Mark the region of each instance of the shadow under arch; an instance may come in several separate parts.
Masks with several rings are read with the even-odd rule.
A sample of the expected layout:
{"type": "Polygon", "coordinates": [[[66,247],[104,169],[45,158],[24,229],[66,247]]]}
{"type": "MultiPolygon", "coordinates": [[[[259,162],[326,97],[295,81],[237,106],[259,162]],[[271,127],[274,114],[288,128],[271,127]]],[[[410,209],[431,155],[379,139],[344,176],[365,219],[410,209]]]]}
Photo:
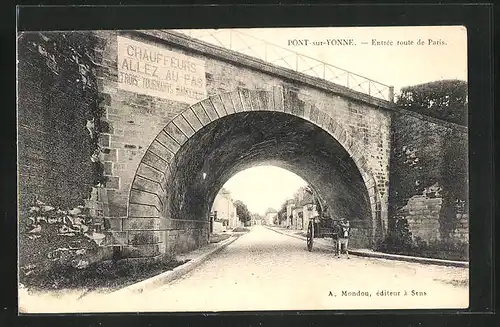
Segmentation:
{"type": "Polygon", "coordinates": [[[370,219],[370,246],[380,225],[380,199],[374,178],[363,155],[362,150],[350,135],[328,114],[298,99],[287,97],[278,86],[270,91],[242,89],[210,97],[191,106],[172,119],[150,144],[138,167],[130,191],[128,210],[128,218],[145,218],[154,219],[144,229],[154,230],[203,229],[212,203],[217,192],[228,179],[237,172],[258,164],[269,164],[283,168],[295,173],[314,186],[330,205],[342,216],[370,219]]]}

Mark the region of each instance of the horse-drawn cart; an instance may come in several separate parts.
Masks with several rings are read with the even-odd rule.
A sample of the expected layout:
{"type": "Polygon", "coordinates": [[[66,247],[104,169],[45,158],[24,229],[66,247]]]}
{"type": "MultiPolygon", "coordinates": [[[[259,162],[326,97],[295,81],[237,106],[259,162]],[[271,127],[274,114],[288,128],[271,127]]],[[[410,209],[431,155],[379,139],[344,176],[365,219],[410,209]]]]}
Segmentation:
{"type": "Polygon", "coordinates": [[[329,218],[321,217],[313,217],[309,222],[307,230],[307,247],[308,251],[312,251],[314,243],[314,238],[332,238],[333,244],[335,248],[335,252],[337,253],[337,240],[340,232],[338,227],[337,220],[329,218]]]}

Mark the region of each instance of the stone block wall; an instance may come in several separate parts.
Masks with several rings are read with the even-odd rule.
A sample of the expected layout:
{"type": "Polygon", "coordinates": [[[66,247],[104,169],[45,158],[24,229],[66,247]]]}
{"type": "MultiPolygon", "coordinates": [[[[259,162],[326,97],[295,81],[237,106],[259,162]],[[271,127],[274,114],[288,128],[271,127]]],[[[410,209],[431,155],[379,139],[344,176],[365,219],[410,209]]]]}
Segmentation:
{"type": "Polygon", "coordinates": [[[95,66],[97,41],[91,33],[77,32],[23,32],[18,34],[18,122],[19,252],[20,269],[28,267],[46,268],[54,264],[70,263],[82,266],[96,260],[106,259],[112,257],[112,249],[104,246],[97,249],[98,243],[93,237],[100,238],[105,227],[103,217],[106,212],[104,186],[106,181],[98,145],[101,118],[102,114],[95,75],[95,66]]]}
{"type": "Polygon", "coordinates": [[[457,213],[455,217],[456,222],[456,226],[455,227],[451,233],[451,238],[453,239],[457,239],[468,244],[469,242],[469,217],[468,213],[457,213]]]}
{"type": "Polygon", "coordinates": [[[407,220],[414,241],[418,239],[427,243],[442,244],[454,244],[458,246],[468,242],[468,136],[466,127],[450,123],[410,112],[403,111],[394,116],[392,130],[391,182],[390,188],[391,220],[402,218],[407,220]]]}
{"type": "Polygon", "coordinates": [[[351,220],[350,223],[351,228],[350,232],[349,245],[350,248],[370,248],[373,246],[374,240],[371,239],[372,234],[371,231],[372,226],[370,225],[368,221],[361,221],[359,220],[355,221],[351,220]]]}
{"type": "Polygon", "coordinates": [[[34,203],[35,199],[60,207],[70,209],[84,203],[84,199],[90,198],[92,187],[100,182],[96,165],[90,160],[95,149],[91,132],[87,127],[88,123],[94,126],[99,114],[96,84],[92,72],[93,67],[88,57],[92,55],[95,42],[88,34],[72,33],[21,33],[18,38],[18,134],[19,182],[20,204],[23,209],[34,203]]]}
{"type": "Polygon", "coordinates": [[[439,232],[439,217],[443,201],[441,192],[441,188],[437,183],[423,190],[423,194],[415,195],[408,200],[407,204],[403,207],[401,212],[408,221],[410,230],[413,237],[419,237],[426,241],[438,241],[442,238],[439,232]]]}

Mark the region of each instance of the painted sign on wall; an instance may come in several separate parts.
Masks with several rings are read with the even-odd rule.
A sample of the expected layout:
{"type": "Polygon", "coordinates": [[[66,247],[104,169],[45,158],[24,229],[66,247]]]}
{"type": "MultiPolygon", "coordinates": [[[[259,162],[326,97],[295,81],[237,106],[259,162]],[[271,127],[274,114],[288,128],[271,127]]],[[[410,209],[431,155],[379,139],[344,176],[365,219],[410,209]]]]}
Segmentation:
{"type": "Polygon", "coordinates": [[[201,60],[142,42],[140,42],[124,37],[118,36],[118,86],[120,89],[181,102],[192,104],[206,98],[205,62],[201,60]]]}

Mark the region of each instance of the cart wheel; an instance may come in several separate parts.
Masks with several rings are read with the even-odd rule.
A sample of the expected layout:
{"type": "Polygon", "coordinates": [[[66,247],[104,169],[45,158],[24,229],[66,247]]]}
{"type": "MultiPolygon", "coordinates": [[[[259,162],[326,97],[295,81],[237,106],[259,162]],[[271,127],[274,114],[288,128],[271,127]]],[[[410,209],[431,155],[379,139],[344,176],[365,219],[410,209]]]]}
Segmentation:
{"type": "Polygon", "coordinates": [[[307,247],[308,251],[312,251],[313,246],[314,230],[314,225],[311,220],[308,225],[307,234],[307,247]]]}

